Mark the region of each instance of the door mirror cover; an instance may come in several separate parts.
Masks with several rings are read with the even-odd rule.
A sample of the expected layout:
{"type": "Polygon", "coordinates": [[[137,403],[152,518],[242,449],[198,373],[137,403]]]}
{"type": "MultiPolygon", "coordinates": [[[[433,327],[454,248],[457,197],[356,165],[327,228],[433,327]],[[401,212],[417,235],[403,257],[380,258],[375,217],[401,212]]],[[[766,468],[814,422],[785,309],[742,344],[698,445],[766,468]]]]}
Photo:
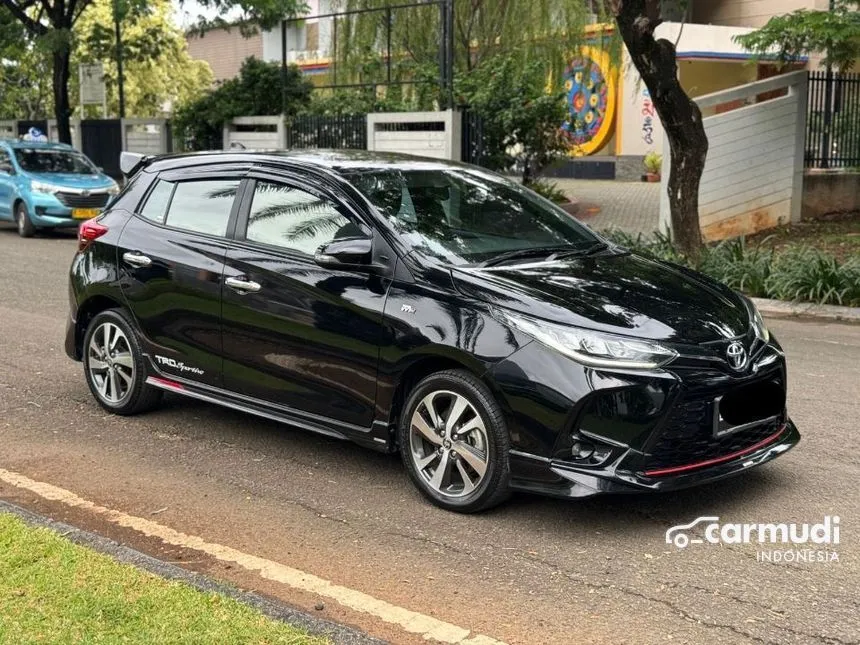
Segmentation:
{"type": "Polygon", "coordinates": [[[316,263],[321,266],[331,268],[371,271],[373,270],[372,257],[373,242],[371,238],[360,237],[335,240],[319,248],[314,257],[316,263]]]}

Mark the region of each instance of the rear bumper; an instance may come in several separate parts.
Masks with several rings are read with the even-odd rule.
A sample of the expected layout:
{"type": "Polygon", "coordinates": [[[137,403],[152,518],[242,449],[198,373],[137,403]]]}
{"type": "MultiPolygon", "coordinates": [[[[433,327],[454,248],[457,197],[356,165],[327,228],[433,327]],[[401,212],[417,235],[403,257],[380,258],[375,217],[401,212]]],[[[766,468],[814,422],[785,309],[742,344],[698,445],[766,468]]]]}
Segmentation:
{"type": "Polygon", "coordinates": [[[561,497],[586,497],[603,493],[631,493],[672,491],[700,485],[734,476],[773,460],[796,446],[800,440],[800,433],[790,418],[775,436],[761,445],[752,447],[737,454],[725,455],[711,463],[695,462],[678,467],[673,473],[645,475],[626,468],[624,464],[639,461],[639,455],[629,454],[614,466],[601,470],[578,468],[570,464],[514,451],[511,455],[513,472],[543,471],[543,481],[514,479],[511,485],[514,489],[561,497]]]}

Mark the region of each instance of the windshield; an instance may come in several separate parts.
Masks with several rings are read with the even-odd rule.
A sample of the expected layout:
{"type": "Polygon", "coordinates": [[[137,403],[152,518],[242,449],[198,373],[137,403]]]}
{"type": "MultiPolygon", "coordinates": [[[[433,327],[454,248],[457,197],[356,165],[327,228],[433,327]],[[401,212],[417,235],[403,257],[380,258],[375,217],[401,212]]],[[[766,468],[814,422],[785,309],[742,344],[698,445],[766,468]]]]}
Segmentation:
{"type": "Polygon", "coordinates": [[[98,174],[96,167],[83,155],[77,152],[66,150],[38,149],[28,148],[19,148],[15,150],[16,160],[23,171],[35,173],[60,173],[83,174],[98,174]]]}
{"type": "Polygon", "coordinates": [[[560,208],[526,190],[516,183],[477,169],[452,167],[441,169],[368,169],[351,173],[346,176],[384,215],[408,245],[424,253],[458,265],[480,263],[501,255],[545,249],[557,251],[592,246],[601,240],[560,208]]]}

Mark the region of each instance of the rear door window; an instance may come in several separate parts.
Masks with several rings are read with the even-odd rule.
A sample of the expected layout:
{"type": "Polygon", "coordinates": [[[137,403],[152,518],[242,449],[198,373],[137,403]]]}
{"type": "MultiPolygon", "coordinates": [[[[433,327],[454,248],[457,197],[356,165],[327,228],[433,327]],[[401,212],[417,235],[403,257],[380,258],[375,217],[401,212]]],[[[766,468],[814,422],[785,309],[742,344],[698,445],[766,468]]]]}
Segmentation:
{"type": "Polygon", "coordinates": [[[242,179],[236,178],[171,181],[160,179],[150,192],[140,212],[141,216],[151,221],[179,229],[224,237],[226,233],[232,208],[242,179]]]}

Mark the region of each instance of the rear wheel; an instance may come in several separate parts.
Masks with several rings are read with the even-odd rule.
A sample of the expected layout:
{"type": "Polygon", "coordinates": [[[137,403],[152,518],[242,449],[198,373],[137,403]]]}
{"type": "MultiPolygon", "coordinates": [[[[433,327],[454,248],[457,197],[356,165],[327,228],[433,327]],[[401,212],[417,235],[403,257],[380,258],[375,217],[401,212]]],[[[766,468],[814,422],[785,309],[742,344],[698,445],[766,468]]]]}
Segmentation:
{"type": "Polygon", "coordinates": [[[496,505],[508,497],[510,439],[501,410],[488,389],[481,381],[465,370],[449,370],[426,377],[413,389],[405,405],[399,427],[400,451],[410,477],[422,493],[435,504],[445,509],[466,513],[481,511],[496,505]]]}
{"type": "Polygon", "coordinates": [[[25,203],[19,202],[15,209],[15,219],[19,235],[24,238],[29,238],[34,236],[36,232],[36,229],[29,217],[28,210],[25,203]]]}
{"type": "Polygon", "coordinates": [[[89,324],[84,340],[83,351],[83,364],[88,385],[94,397],[101,406],[112,413],[123,415],[132,415],[152,409],[161,401],[162,391],[145,384],[146,372],[143,354],[133,330],[124,314],[118,310],[107,310],[96,315],[89,324]]]}

